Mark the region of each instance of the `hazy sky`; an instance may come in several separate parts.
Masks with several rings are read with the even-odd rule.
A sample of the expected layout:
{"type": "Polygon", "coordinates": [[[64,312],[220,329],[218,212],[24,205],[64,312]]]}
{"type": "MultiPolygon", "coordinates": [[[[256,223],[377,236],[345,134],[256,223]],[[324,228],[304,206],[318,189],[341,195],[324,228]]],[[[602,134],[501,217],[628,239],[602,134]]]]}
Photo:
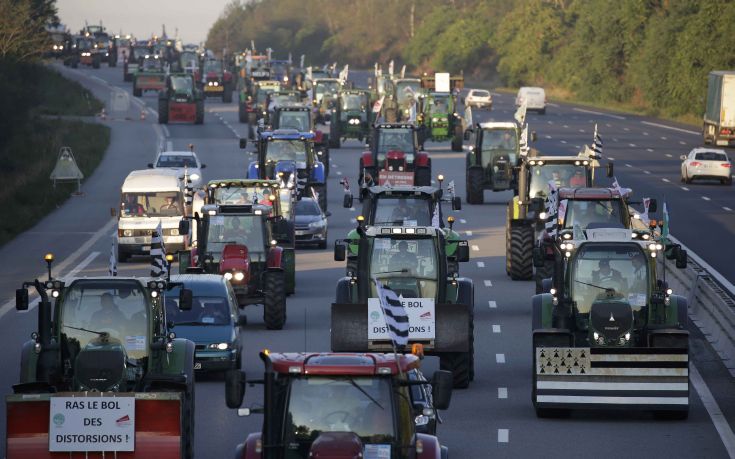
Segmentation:
{"type": "Polygon", "coordinates": [[[166,25],[166,30],[169,36],[173,36],[177,28],[179,35],[185,43],[198,43],[204,40],[210,27],[220,15],[230,0],[57,0],[58,14],[62,23],[68,26],[73,33],[77,33],[84,25],[86,19],[91,24],[97,24],[101,20],[110,33],[131,33],[140,38],[145,38],[154,33],[160,35],[162,23],[166,25]]]}

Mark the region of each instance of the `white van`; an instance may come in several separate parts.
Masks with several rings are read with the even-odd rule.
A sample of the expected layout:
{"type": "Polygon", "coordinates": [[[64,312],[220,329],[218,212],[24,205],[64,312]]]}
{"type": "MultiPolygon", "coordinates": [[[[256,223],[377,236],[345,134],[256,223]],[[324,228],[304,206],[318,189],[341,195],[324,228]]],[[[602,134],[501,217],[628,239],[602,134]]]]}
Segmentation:
{"type": "Polygon", "coordinates": [[[123,263],[132,255],[149,255],[152,235],[160,220],[162,226],[165,248],[168,253],[186,249],[185,236],[178,233],[179,222],[186,213],[183,183],[178,176],[178,171],[161,169],[133,170],[126,178],[121,190],[121,200],[118,219],[118,260],[123,263]]]}
{"type": "Polygon", "coordinates": [[[518,92],[515,102],[516,107],[520,107],[525,100],[527,109],[528,110],[535,110],[541,114],[545,114],[546,108],[546,97],[544,89],[539,87],[521,87],[518,92]]]}

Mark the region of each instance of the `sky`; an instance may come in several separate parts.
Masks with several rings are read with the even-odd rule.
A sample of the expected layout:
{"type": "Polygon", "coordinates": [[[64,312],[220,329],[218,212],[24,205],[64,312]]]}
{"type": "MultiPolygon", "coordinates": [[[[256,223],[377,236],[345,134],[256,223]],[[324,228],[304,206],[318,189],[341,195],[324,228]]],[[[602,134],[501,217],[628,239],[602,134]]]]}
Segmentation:
{"type": "Polygon", "coordinates": [[[205,40],[209,29],[220,15],[230,0],[57,0],[58,17],[73,33],[77,33],[85,24],[85,20],[92,24],[99,24],[100,19],[110,33],[132,34],[139,38],[148,37],[153,34],[161,35],[162,23],[166,25],[167,34],[173,37],[177,28],[179,36],[186,43],[198,43],[205,40]]]}

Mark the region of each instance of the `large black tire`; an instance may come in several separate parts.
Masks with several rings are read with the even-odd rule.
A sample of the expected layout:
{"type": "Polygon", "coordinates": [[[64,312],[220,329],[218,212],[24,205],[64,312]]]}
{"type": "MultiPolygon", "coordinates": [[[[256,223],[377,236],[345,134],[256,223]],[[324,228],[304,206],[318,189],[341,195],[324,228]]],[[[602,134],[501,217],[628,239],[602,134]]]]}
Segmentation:
{"type": "Polygon", "coordinates": [[[135,82],[133,85],[133,93],[134,97],[141,97],[142,95],[142,90],[136,87],[135,82]]]}
{"type": "Polygon", "coordinates": [[[444,353],[440,355],[440,369],[443,370],[451,371],[453,375],[453,387],[456,389],[464,389],[468,387],[471,379],[470,375],[471,371],[471,363],[470,353],[458,352],[453,352],[451,353],[444,353]]]}
{"type": "Polygon", "coordinates": [[[117,261],[123,263],[128,261],[130,257],[129,253],[124,251],[119,247],[118,246],[117,253],[117,261]]]}
{"type": "Polygon", "coordinates": [[[341,140],[340,136],[341,134],[340,129],[339,114],[337,113],[330,122],[330,131],[329,135],[328,144],[329,148],[341,148],[341,140]]]}
{"type": "Polygon", "coordinates": [[[169,105],[168,100],[164,99],[159,99],[158,108],[158,120],[159,124],[168,124],[169,114],[169,108],[168,110],[169,105]]]}
{"type": "Polygon", "coordinates": [[[506,211],[505,237],[505,247],[506,261],[505,265],[506,269],[506,275],[510,276],[511,262],[511,258],[509,255],[511,251],[511,239],[510,235],[511,231],[511,219],[513,204],[513,200],[508,205],[506,211]]]}
{"type": "Polygon", "coordinates": [[[483,174],[483,170],[479,168],[471,168],[467,170],[466,183],[466,200],[468,204],[484,204],[484,196],[483,183],[484,179],[483,174]]]}
{"type": "Polygon", "coordinates": [[[195,124],[203,124],[204,120],[204,102],[203,100],[199,100],[196,104],[196,113],[195,124]]]}
{"type": "Polygon", "coordinates": [[[327,208],[327,189],[326,184],[322,184],[318,185],[312,185],[312,187],[317,194],[318,192],[318,202],[320,207],[322,211],[326,212],[327,208]]]}
{"type": "Polygon", "coordinates": [[[431,171],[430,167],[417,167],[415,171],[414,182],[415,186],[431,186],[431,171]]]}
{"type": "Polygon", "coordinates": [[[232,101],[232,97],[233,91],[231,85],[227,84],[224,87],[223,91],[222,98],[223,103],[231,103],[232,101]]]}
{"type": "Polygon", "coordinates": [[[96,58],[94,59],[93,60],[92,65],[93,69],[99,69],[101,65],[100,59],[96,58]]]}
{"type": "Polygon", "coordinates": [[[238,119],[240,123],[246,123],[247,121],[247,115],[244,106],[241,102],[238,101],[238,119]]]}
{"type": "Polygon", "coordinates": [[[463,131],[461,125],[456,125],[454,129],[454,134],[451,143],[451,147],[452,151],[458,152],[462,151],[463,135],[463,131]]]}
{"type": "Polygon", "coordinates": [[[322,160],[325,170],[325,177],[329,177],[330,167],[330,153],[329,148],[325,148],[322,160]]]}
{"type": "Polygon", "coordinates": [[[276,270],[272,271],[267,271],[264,275],[264,305],[263,318],[267,329],[276,330],[282,329],[286,321],[286,295],[285,272],[281,270],[276,270]]]}
{"type": "Polygon", "coordinates": [[[182,427],[183,431],[182,440],[182,457],[185,459],[194,459],[195,412],[195,390],[194,373],[192,369],[191,374],[191,384],[187,384],[187,389],[184,395],[184,405],[182,413],[182,427]]]}
{"type": "Polygon", "coordinates": [[[470,381],[474,381],[475,372],[474,363],[475,365],[474,352],[474,284],[470,281],[467,282],[461,281],[458,287],[458,293],[457,300],[458,304],[463,304],[467,305],[470,312],[469,337],[470,367],[470,381]]]}
{"type": "Polygon", "coordinates": [[[528,280],[532,278],[533,270],[532,254],[533,250],[534,234],[534,230],[532,226],[528,225],[518,225],[510,228],[510,269],[510,276],[512,280],[528,280]]]}
{"type": "Polygon", "coordinates": [[[534,279],[536,287],[536,294],[544,293],[543,290],[543,280],[552,277],[554,268],[554,262],[551,260],[544,260],[544,267],[534,267],[534,279]]]}

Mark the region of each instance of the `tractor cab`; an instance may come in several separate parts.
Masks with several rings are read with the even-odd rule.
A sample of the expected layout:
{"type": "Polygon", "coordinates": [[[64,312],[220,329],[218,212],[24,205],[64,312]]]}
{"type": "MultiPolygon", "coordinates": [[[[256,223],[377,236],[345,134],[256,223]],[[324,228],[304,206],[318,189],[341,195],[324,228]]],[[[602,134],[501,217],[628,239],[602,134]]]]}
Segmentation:
{"type": "Polygon", "coordinates": [[[431,181],[431,161],[427,153],[419,150],[418,137],[418,129],[414,124],[382,123],[373,126],[370,144],[370,151],[363,152],[360,160],[359,183],[364,188],[375,185],[388,186],[408,185],[423,186],[429,186],[431,181]]]}
{"type": "Polygon", "coordinates": [[[226,374],[226,400],[229,408],[240,408],[247,383],[264,384],[262,408],[247,408],[237,410],[242,417],[261,412],[264,416],[262,431],[250,434],[244,443],[237,446],[236,457],[257,457],[251,452],[261,448],[265,457],[309,458],[313,457],[432,458],[447,454],[446,447],[441,446],[436,436],[437,410],[448,409],[451,397],[451,373],[439,370],[429,382],[421,373],[419,357],[409,354],[294,353],[280,354],[264,350],[260,355],[265,367],[263,378],[253,382],[246,380],[244,372],[233,370],[226,374]]]}
{"type": "Polygon", "coordinates": [[[193,75],[188,73],[167,74],[164,87],[159,93],[158,110],[160,124],[166,124],[171,121],[190,122],[197,124],[202,124],[204,120],[204,104],[202,91],[197,88],[195,82],[193,75]]]}
{"type": "Polygon", "coordinates": [[[301,95],[298,91],[294,90],[278,89],[280,90],[275,90],[267,94],[265,106],[267,112],[267,117],[266,124],[270,124],[270,117],[272,117],[276,108],[283,106],[295,104],[300,104],[302,101],[301,95]]]}
{"type": "Polygon", "coordinates": [[[474,203],[482,203],[483,190],[502,191],[517,188],[517,168],[521,160],[521,132],[517,124],[513,122],[488,122],[479,124],[466,132],[466,138],[471,141],[466,160],[467,164],[467,201],[474,203]]]}

